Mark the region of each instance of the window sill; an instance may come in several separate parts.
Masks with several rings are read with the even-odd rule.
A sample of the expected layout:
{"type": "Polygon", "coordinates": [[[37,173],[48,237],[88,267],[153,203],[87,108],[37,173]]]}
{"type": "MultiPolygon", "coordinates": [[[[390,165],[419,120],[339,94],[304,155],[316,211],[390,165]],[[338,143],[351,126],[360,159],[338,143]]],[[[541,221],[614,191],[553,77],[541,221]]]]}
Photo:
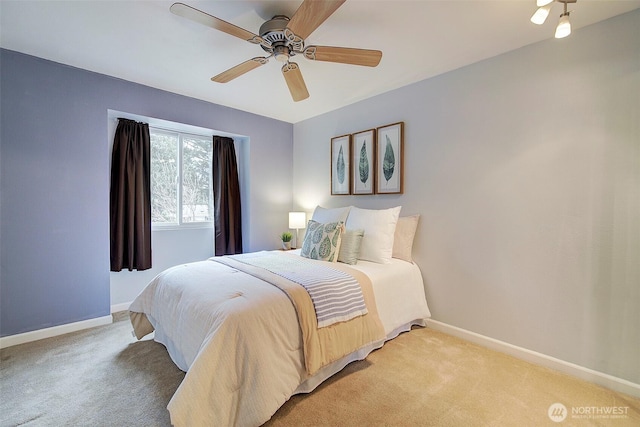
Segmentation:
{"type": "Polygon", "coordinates": [[[199,223],[197,224],[187,224],[177,225],[179,224],[171,225],[152,225],[152,232],[159,231],[179,231],[201,229],[213,229],[214,227],[213,223],[199,223]]]}

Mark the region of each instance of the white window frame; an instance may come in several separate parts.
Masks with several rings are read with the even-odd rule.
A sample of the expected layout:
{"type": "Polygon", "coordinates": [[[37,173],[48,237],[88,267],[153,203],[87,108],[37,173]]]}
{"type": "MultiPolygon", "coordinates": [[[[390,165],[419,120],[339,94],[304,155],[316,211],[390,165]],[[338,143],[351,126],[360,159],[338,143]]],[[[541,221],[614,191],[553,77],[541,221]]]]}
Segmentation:
{"type": "MultiPolygon", "coordinates": [[[[214,228],[214,223],[213,219],[209,221],[187,222],[182,221],[183,215],[182,190],[183,186],[182,182],[183,164],[183,137],[188,136],[206,139],[210,140],[213,146],[213,139],[211,135],[207,135],[163,128],[150,125],[149,128],[150,132],[161,133],[178,136],[178,167],[176,180],[179,183],[177,191],[177,218],[178,222],[174,223],[168,223],[152,222],[152,230],[168,230],[187,229],[210,228],[214,228]]],[[[210,188],[213,187],[212,176],[210,176],[210,188]]],[[[214,214],[213,209],[213,193],[212,196],[212,214],[214,214]]]]}

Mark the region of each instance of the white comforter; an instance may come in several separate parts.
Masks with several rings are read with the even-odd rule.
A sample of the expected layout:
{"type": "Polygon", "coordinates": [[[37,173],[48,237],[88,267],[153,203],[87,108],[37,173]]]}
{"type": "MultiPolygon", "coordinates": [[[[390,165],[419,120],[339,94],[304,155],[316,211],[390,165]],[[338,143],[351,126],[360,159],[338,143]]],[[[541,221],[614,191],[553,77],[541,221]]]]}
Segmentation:
{"type": "MultiPolygon", "coordinates": [[[[171,268],[158,275],[131,304],[130,311],[144,313],[155,329],[155,340],[164,344],[178,367],[188,373],[167,406],[174,426],[254,426],[266,422],[289,397],[298,392],[310,391],[322,381],[339,370],[351,361],[361,359],[383,343],[375,343],[323,369],[311,378],[306,375],[302,350],[301,335],[293,305],[280,289],[254,277],[213,261],[202,261],[171,268]]],[[[382,265],[360,261],[355,267],[365,272],[372,280],[378,311],[388,339],[415,324],[424,325],[424,320],[430,316],[424,296],[423,282],[417,266],[395,259],[392,265],[382,265]]]]}

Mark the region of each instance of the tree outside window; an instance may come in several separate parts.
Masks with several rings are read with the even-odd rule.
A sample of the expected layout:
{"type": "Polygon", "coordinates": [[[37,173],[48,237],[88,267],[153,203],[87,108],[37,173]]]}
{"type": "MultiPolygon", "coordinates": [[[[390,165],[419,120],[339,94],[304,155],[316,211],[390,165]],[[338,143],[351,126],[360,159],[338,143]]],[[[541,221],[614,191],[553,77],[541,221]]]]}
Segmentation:
{"type": "Polygon", "coordinates": [[[152,222],[156,225],[180,225],[213,222],[213,200],[211,180],[212,139],[209,137],[172,132],[150,128],[151,144],[151,184],[152,222]]]}

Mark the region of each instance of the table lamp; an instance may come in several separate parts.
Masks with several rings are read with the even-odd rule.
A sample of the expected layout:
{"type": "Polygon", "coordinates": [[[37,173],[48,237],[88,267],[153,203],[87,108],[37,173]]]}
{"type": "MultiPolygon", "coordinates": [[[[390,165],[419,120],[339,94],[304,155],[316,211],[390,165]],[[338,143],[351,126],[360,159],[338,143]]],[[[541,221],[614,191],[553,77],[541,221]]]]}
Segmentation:
{"type": "Polygon", "coordinates": [[[306,227],[306,212],[289,212],[289,229],[296,229],[296,236],[295,245],[294,249],[298,247],[298,229],[306,227]]]}

